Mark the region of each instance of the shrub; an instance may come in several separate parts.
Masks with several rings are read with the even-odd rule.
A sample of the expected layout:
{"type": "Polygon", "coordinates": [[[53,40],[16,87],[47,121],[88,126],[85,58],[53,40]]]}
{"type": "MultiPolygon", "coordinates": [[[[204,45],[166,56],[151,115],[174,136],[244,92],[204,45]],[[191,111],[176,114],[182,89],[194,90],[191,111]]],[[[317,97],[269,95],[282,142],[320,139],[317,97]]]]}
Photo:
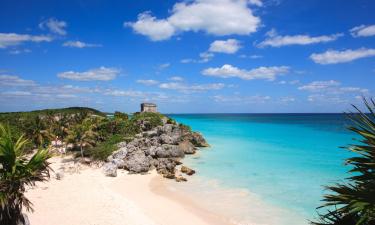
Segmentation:
{"type": "Polygon", "coordinates": [[[159,126],[163,124],[162,120],[164,117],[165,116],[159,113],[145,112],[141,113],[135,113],[131,119],[131,123],[132,122],[135,124],[139,125],[143,124],[145,126],[146,130],[149,130],[155,127],[159,126]]]}
{"type": "Polygon", "coordinates": [[[121,135],[113,135],[103,142],[100,143],[96,146],[86,151],[86,154],[96,160],[106,160],[108,156],[110,156],[113,152],[117,150],[117,144],[125,140],[124,139],[121,135]]]}
{"type": "Polygon", "coordinates": [[[184,130],[185,131],[191,132],[192,130],[192,128],[190,126],[183,124],[180,123],[179,125],[180,129],[184,130]]]}
{"type": "Polygon", "coordinates": [[[125,113],[120,112],[116,111],[114,114],[114,118],[117,120],[126,120],[124,121],[128,120],[128,115],[125,113]]]}
{"type": "Polygon", "coordinates": [[[178,123],[174,120],[175,119],[169,118],[168,117],[167,124],[174,124],[174,125],[178,123]]]}

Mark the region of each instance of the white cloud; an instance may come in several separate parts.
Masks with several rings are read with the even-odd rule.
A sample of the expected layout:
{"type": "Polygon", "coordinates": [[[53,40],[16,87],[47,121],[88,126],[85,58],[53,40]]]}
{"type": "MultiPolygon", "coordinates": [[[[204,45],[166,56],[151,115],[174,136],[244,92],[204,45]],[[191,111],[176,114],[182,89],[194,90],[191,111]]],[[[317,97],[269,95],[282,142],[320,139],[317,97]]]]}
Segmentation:
{"type": "Polygon", "coordinates": [[[375,56],[375,49],[371,49],[361,48],[360,49],[352,50],[350,49],[342,51],[330,50],[327,51],[323,53],[315,53],[310,56],[310,57],[315,63],[322,64],[331,64],[344,63],[352,61],[358,59],[375,56]]]}
{"type": "Polygon", "coordinates": [[[224,78],[228,78],[235,77],[246,80],[261,79],[272,80],[270,81],[275,80],[277,75],[283,75],[289,72],[289,67],[285,66],[263,67],[259,67],[255,69],[249,70],[240,69],[231,65],[227,64],[226,64],[221,67],[215,68],[209,68],[202,71],[203,75],[219,77],[224,78]]]}
{"type": "Polygon", "coordinates": [[[189,58],[185,59],[182,59],[180,62],[184,64],[191,63],[206,63],[210,61],[214,58],[215,55],[213,53],[209,52],[203,52],[199,54],[199,59],[193,59],[189,58]]]}
{"type": "Polygon", "coordinates": [[[13,86],[18,87],[22,86],[24,87],[31,86],[35,86],[36,84],[36,82],[32,80],[26,80],[21,78],[17,76],[11,75],[0,75],[0,86],[13,86]]]}
{"type": "Polygon", "coordinates": [[[63,43],[64,48],[65,47],[80,48],[99,47],[101,47],[101,45],[97,44],[83,43],[85,42],[77,41],[67,41],[63,43]]]}
{"type": "Polygon", "coordinates": [[[29,49],[17,49],[9,51],[9,54],[16,55],[22,54],[25,53],[29,53],[32,51],[29,49]]]}
{"type": "Polygon", "coordinates": [[[138,80],[135,82],[145,85],[150,86],[155,85],[159,83],[159,81],[150,79],[146,80],[138,80]]]}
{"type": "Polygon", "coordinates": [[[176,81],[182,81],[185,79],[179,76],[172,76],[174,77],[170,77],[169,80],[176,81]]]}
{"type": "Polygon", "coordinates": [[[260,55],[249,55],[243,54],[239,56],[239,58],[243,58],[243,59],[247,58],[254,59],[259,59],[264,57],[260,55]]]}
{"type": "Polygon", "coordinates": [[[299,80],[295,80],[287,81],[283,80],[278,83],[280,84],[284,84],[282,85],[286,84],[295,85],[300,83],[300,81],[299,80]]]}
{"type": "Polygon", "coordinates": [[[115,68],[100,67],[98,68],[92,69],[84,72],[80,72],[70,71],[59,73],[57,76],[60,78],[68,79],[72,80],[81,81],[107,81],[115,79],[120,72],[119,70],[115,68]]]}
{"type": "Polygon", "coordinates": [[[48,36],[42,35],[29,35],[25,34],[7,33],[0,33],[0,48],[6,48],[12,46],[16,46],[21,44],[25,42],[51,42],[52,40],[52,38],[48,36]]]}
{"type": "Polygon", "coordinates": [[[189,58],[185,58],[187,59],[182,59],[180,62],[184,64],[190,63],[194,62],[194,60],[189,58]]]}
{"type": "Polygon", "coordinates": [[[202,92],[212,90],[219,90],[225,87],[226,86],[222,83],[201,84],[188,85],[183,83],[177,82],[170,82],[166,83],[162,83],[158,86],[162,89],[165,89],[176,90],[180,92],[187,93],[202,92]]]}
{"type": "Polygon", "coordinates": [[[204,53],[200,53],[200,60],[196,61],[199,63],[205,63],[210,61],[214,56],[214,54],[207,52],[202,52],[204,53]]]}
{"type": "Polygon", "coordinates": [[[155,17],[152,16],[150,12],[145,12],[138,15],[138,19],[137,21],[133,23],[129,22],[125,22],[124,25],[125,27],[128,26],[132,27],[135,32],[139,34],[144,35],[148,37],[153,41],[159,41],[168,39],[172,36],[173,36],[175,32],[175,28],[166,20],[162,19],[160,20],[155,17]]]}
{"type": "Polygon", "coordinates": [[[59,35],[65,35],[67,34],[66,30],[67,24],[65,21],[60,21],[54,18],[49,18],[49,19],[44,21],[39,24],[39,27],[42,29],[48,29],[50,32],[55,33],[59,35]]]}
{"type": "Polygon", "coordinates": [[[367,25],[369,26],[363,25],[359,25],[361,26],[357,26],[351,29],[350,32],[353,37],[365,37],[374,36],[375,34],[375,25],[367,25]]]}
{"type": "Polygon", "coordinates": [[[119,97],[145,97],[145,93],[141,91],[127,90],[107,90],[103,93],[106,95],[114,96],[119,97]]]}
{"type": "Polygon", "coordinates": [[[356,87],[346,86],[343,87],[341,83],[337,81],[333,80],[330,80],[326,81],[314,81],[308,84],[298,87],[299,90],[302,90],[312,92],[316,92],[330,94],[338,94],[357,93],[362,93],[364,94],[369,92],[369,90],[368,89],[356,87]]]}
{"type": "Polygon", "coordinates": [[[5,92],[1,92],[1,95],[7,97],[18,97],[31,96],[32,94],[31,92],[25,91],[7,91],[5,92]]]}
{"type": "Polygon", "coordinates": [[[264,58],[262,57],[264,56],[259,55],[250,55],[249,58],[254,59],[264,58]]]}
{"type": "Polygon", "coordinates": [[[295,35],[291,36],[291,35],[282,36],[277,34],[276,30],[272,29],[271,31],[267,32],[266,36],[268,36],[265,40],[258,44],[257,47],[261,47],[260,48],[269,46],[274,47],[280,47],[290,45],[305,45],[330,42],[337,40],[339,37],[343,36],[343,34],[339,34],[327,35],[312,37],[308,35],[295,35]]]}
{"type": "Polygon", "coordinates": [[[336,87],[341,85],[341,83],[337,81],[333,80],[328,80],[330,81],[315,81],[308,84],[300,87],[298,89],[300,90],[313,91],[318,91],[325,90],[332,87],[336,87]]]}
{"type": "Polygon", "coordinates": [[[270,96],[257,95],[249,96],[245,96],[237,94],[236,95],[228,96],[219,95],[213,96],[214,101],[217,102],[221,103],[240,104],[253,104],[264,103],[272,99],[271,98],[270,96]]]}
{"type": "Polygon", "coordinates": [[[233,54],[237,52],[241,47],[241,45],[239,41],[235,39],[230,39],[226,40],[217,40],[212,43],[211,44],[209,50],[211,52],[224,53],[229,54],[233,54]]]}
{"type": "Polygon", "coordinates": [[[280,100],[282,103],[287,103],[294,102],[296,99],[293,97],[288,96],[284,97],[281,97],[280,100]]]}
{"type": "Polygon", "coordinates": [[[263,6],[263,2],[260,0],[249,0],[249,4],[255,5],[259,7],[263,6]]]}
{"type": "Polygon", "coordinates": [[[339,82],[334,80],[328,80],[326,81],[314,81],[308,84],[299,87],[298,89],[304,91],[309,92],[313,94],[308,95],[307,100],[311,102],[332,103],[349,103],[358,96],[360,95],[362,96],[367,95],[370,93],[368,89],[358,87],[344,86],[339,82]]]}
{"type": "Polygon", "coordinates": [[[160,64],[158,67],[159,70],[163,70],[169,68],[170,67],[170,63],[163,63],[165,64],[160,64]]]}
{"type": "MultiPolygon", "coordinates": [[[[223,35],[231,35],[235,34],[240,35],[248,35],[251,33],[255,32],[260,24],[260,19],[254,15],[248,5],[250,2],[246,0],[195,0],[176,3],[171,11],[171,15],[165,19],[158,19],[150,14],[150,12],[145,12],[138,15],[138,20],[135,22],[125,22],[124,26],[131,26],[135,32],[149,37],[151,40],[156,41],[166,40],[178,33],[191,31],[195,32],[202,31],[209,34],[222,36],[223,35]]],[[[251,3],[259,5],[259,1],[253,1],[251,3]]]]}

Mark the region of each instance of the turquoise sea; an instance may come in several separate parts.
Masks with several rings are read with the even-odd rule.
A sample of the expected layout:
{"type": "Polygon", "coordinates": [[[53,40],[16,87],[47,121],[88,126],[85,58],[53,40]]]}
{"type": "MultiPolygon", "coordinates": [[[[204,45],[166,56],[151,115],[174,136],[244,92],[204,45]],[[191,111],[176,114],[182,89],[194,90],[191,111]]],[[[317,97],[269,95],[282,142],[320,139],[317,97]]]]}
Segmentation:
{"type": "Polygon", "coordinates": [[[197,170],[197,174],[188,188],[190,192],[194,190],[199,197],[205,199],[208,207],[218,209],[228,213],[234,220],[241,224],[270,224],[274,225],[307,224],[307,219],[313,219],[316,215],[316,207],[321,204],[320,200],[325,192],[322,186],[342,180],[347,176],[343,160],[351,154],[340,147],[352,143],[354,135],[344,128],[350,123],[343,114],[180,114],[170,116],[179,122],[191,126],[193,130],[201,132],[210,144],[211,148],[201,150],[198,155],[187,157],[184,163],[197,170]],[[223,188],[221,192],[218,187],[223,188]]]}

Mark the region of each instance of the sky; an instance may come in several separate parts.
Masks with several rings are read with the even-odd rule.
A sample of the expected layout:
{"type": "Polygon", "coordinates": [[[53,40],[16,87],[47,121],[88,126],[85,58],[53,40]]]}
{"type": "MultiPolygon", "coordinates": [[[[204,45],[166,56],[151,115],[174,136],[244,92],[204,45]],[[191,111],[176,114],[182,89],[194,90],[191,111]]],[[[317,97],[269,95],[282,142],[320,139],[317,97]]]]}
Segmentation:
{"type": "Polygon", "coordinates": [[[157,104],[162,113],[304,113],[343,112],[351,109],[350,104],[360,105],[362,97],[374,97],[375,89],[375,0],[182,0],[178,1],[166,0],[63,0],[0,0],[0,111],[25,111],[38,109],[77,106],[87,106],[107,112],[119,111],[128,112],[139,111],[140,102],[152,102],[157,104]]]}

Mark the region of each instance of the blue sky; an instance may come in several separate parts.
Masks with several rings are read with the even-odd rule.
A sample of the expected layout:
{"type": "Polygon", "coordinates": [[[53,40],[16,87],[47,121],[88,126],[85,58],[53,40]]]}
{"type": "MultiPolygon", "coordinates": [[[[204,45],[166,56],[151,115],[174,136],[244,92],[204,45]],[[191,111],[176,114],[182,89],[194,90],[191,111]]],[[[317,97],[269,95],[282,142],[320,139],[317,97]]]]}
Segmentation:
{"type": "Polygon", "coordinates": [[[33,1],[1,0],[0,8],[0,111],[18,111],[73,106],[89,106],[105,111],[117,110],[130,112],[139,110],[139,102],[156,102],[163,113],[233,112],[340,112],[350,109],[350,103],[359,104],[361,96],[374,96],[375,66],[375,2],[371,0],[217,0],[164,1],[160,0],[112,1],[97,0],[33,1]]]}

